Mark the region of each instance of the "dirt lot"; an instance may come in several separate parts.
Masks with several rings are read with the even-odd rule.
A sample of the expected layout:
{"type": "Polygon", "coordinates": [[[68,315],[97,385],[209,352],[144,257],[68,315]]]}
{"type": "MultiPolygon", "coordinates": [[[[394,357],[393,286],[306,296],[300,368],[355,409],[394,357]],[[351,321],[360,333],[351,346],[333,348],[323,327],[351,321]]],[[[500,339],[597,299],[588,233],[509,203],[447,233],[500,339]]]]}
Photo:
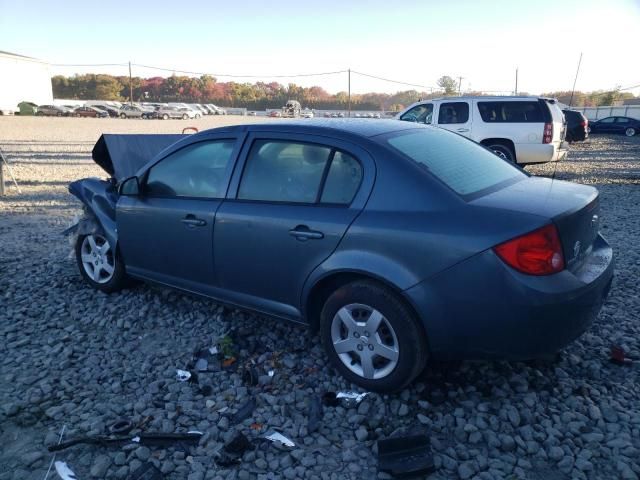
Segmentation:
{"type": "Polygon", "coordinates": [[[604,232],[617,254],[617,274],[609,299],[591,330],[564,351],[557,361],[524,363],[488,362],[431,366],[417,383],[396,396],[369,395],[357,408],[327,407],[318,432],[307,431],[308,402],[325,391],[351,388],[327,366],[319,341],[302,327],[223,308],[215,303],[144,284],[115,295],[96,294],[82,283],[62,232],[79,210],[79,203],[67,193],[66,184],[81,177],[105,175],[90,159],[90,151],[100,133],[178,132],[185,126],[205,127],[266,119],[229,116],[180,121],[0,117],[0,145],[8,155],[23,193],[8,185],[8,196],[0,200],[0,434],[0,480],[43,479],[52,458],[44,446],[56,442],[64,425],[66,438],[85,433],[102,434],[117,418],[128,417],[137,423],[150,416],[147,430],[184,431],[195,428],[205,433],[198,447],[147,448],[133,444],[122,447],[78,446],[56,455],[68,463],[80,480],[92,478],[126,479],[144,461],[152,462],[170,479],[288,478],[339,479],[390,478],[376,470],[376,440],[421,428],[430,434],[438,470],[433,479],[637,479],[640,475],[640,199],[640,138],[600,136],[572,147],[568,162],[527,168],[530,173],[596,185],[600,189],[604,232]],[[200,375],[199,384],[176,382],[175,369],[186,367],[196,349],[213,345],[225,332],[233,341],[239,364],[253,357],[261,381],[257,387],[247,387],[238,370],[217,368],[200,375]],[[236,466],[222,467],[215,463],[216,452],[237,431],[243,431],[256,445],[236,466]],[[293,451],[283,451],[257,440],[271,429],[277,429],[297,443],[293,451]],[[610,345],[620,344],[638,360],[624,368],[607,362],[610,345]],[[252,396],[258,404],[252,416],[236,424],[230,416],[252,396]]]}

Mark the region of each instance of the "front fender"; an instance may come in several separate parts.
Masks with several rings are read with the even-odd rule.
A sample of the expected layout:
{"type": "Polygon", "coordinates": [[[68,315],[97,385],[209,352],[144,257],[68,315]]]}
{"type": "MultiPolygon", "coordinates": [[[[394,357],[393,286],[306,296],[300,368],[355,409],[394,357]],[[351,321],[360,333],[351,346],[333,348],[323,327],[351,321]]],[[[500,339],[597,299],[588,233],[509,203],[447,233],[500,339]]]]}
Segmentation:
{"type": "Polygon", "coordinates": [[[70,193],[79,199],[93,215],[101,228],[105,236],[114,249],[117,245],[116,205],[118,196],[114,183],[110,181],[101,180],[97,178],[87,178],[70,183],[68,188],[70,193]]]}

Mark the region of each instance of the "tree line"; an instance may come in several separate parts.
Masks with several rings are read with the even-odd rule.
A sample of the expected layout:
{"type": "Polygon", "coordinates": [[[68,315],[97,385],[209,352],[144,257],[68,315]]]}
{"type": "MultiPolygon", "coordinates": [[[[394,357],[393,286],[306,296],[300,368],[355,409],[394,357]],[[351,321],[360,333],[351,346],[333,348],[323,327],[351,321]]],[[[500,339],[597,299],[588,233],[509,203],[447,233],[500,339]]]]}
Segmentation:
{"type": "MultiPolygon", "coordinates": [[[[236,82],[218,82],[216,78],[208,75],[197,77],[173,75],[169,77],[133,78],[102,74],[84,74],[67,77],[58,75],[52,78],[53,96],[57,98],[87,100],[102,100],[125,101],[129,99],[131,86],[133,101],[162,102],[210,103],[226,107],[240,107],[252,110],[263,110],[269,108],[280,108],[290,99],[299,101],[305,108],[318,109],[347,109],[349,100],[346,90],[332,95],[319,86],[304,87],[291,83],[285,85],[275,82],[240,83],[236,82]]],[[[397,111],[419,100],[449,95],[458,95],[457,84],[450,76],[442,76],[437,83],[441,90],[427,92],[415,90],[400,91],[392,94],[379,93],[351,94],[351,108],[355,110],[386,110],[397,111]]],[[[598,91],[594,92],[574,92],[572,106],[588,106],[611,105],[616,99],[633,98],[633,94],[617,91],[598,91]]],[[[545,96],[555,97],[568,105],[571,92],[546,92],[545,96]]],[[[482,92],[462,92],[468,95],[482,95],[482,92]]]]}

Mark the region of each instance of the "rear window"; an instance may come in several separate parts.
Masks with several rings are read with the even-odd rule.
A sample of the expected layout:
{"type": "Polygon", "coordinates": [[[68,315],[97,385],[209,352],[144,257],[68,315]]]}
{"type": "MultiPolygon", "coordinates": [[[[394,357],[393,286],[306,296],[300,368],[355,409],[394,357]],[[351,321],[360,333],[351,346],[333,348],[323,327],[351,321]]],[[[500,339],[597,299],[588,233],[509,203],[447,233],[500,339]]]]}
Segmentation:
{"type": "Polygon", "coordinates": [[[477,103],[481,118],[484,122],[491,123],[544,123],[546,120],[541,103],[537,101],[478,101],[477,103]]]}
{"type": "Polygon", "coordinates": [[[466,198],[477,196],[508,183],[514,182],[528,177],[518,169],[489,151],[470,140],[443,130],[425,128],[401,132],[393,134],[387,138],[387,143],[396,150],[425,169],[457,193],[466,198]]]}

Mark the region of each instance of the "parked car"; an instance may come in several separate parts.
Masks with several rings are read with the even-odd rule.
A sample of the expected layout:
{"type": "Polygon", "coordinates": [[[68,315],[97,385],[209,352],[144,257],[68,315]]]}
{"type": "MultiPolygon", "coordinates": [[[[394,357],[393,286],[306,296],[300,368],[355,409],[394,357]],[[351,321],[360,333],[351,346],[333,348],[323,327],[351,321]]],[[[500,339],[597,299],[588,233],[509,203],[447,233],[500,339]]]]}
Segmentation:
{"type": "Polygon", "coordinates": [[[226,110],[222,108],[212,104],[208,104],[208,105],[214,112],[214,114],[219,115],[226,115],[227,113],[227,111],[226,110]]]}
{"type": "Polygon", "coordinates": [[[302,118],[314,118],[314,113],[312,110],[308,109],[305,109],[300,112],[301,119],[302,118]]]}
{"type": "Polygon", "coordinates": [[[85,117],[102,118],[109,117],[109,115],[106,111],[90,106],[83,106],[81,107],[77,107],[73,112],[73,116],[80,117],[85,117]]]}
{"type": "Polygon", "coordinates": [[[205,110],[198,104],[187,104],[188,107],[192,109],[195,113],[195,118],[200,118],[207,114],[205,110]]]}
{"type": "Polygon", "coordinates": [[[423,369],[427,360],[483,358],[527,359],[556,352],[582,334],[589,326],[609,291],[614,266],[612,249],[599,233],[599,193],[594,187],[531,176],[472,141],[443,129],[393,120],[372,121],[351,119],[329,126],[321,119],[223,127],[178,139],[170,134],[101,139],[93,150],[94,160],[114,176],[113,180],[86,179],[73,182],[68,189],[92,212],[92,229],[79,231],[75,248],[77,264],[84,281],[97,290],[110,293],[124,287],[128,276],[167,285],[317,328],[330,361],[348,380],[370,391],[393,391],[408,385],[423,369]],[[135,151],[162,152],[148,159],[129,155],[128,142],[135,142],[135,151]]]}
{"type": "Polygon", "coordinates": [[[458,133],[479,143],[505,159],[518,164],[537,164],[561,160],[567,157],[567,145],[565,141],[565,122],[563,113],[555,100],[541,97],[519,96],[480,96],[478,97],[450,97],[418,102],[401,112],[396,118],[407,121],[430,124],[458,133]]]}
{"type": "Polygon", "coordinates": [[[589,133],[607,133],[624,134],[627,136],[633,136],[640,132],[640,120],[634,118],[621,116],[612,116],[590,122],[588,128],[589,133]]]}
{"type": "Polygon", "coordinates": [[[565,109],[563,112],[567,124],[566,137],[566,141],[568,142],[585,141],[588,137],[588,120],[581,112],[565,109]]]}
{"type": "Polygon", "coordinates": [[[332,116],[333,115],[329,112],[324,112],[323,115],[324,118],[331,118],[332,116]]]}
{"type": "Polygon", "coordinates": [[[31,102],[25,101],[22,102],[18,104],[19,114],[19,115],[23,116],[27,116],[34,115],[37,113],[37,105],[31,102]]]}
{"type": "Polygon", "coordinates": [[[95,105],[89,105],[92,107],[105,112],[107,113],[109,117],[118,117],[120,112],[119,109],[117,109],[111,106],[107,105],[97,105],[93,104],[95,105]]]}
{"type": "Polygon", "coordinates": [[[123,105],[119,112],[119,116],[124,119],[127,118],[145,118],[145,119],[150,117],[150,112],[136,105],[123,105]]]}
{"type": "Polygon", "coordinates": [[[38,106],[36,114],[38,116],[70,116],[73,111],[66,107],[54,105],[42,105],[38,106]]]}
{"type": "Polygon", "coordinates": [[[168,106],[159,108],[156,112],[158,118],[165,120],[172,119],[182,119],[195,118],[195,113],[191,109],[171,107],[168,106]]]}
{"type": "Polygon", "coordinates": [[[277,110],[273,110],[268,113],[269,118],[270,117],[282,117],[282,115],[281,111],[277,110]]]}

